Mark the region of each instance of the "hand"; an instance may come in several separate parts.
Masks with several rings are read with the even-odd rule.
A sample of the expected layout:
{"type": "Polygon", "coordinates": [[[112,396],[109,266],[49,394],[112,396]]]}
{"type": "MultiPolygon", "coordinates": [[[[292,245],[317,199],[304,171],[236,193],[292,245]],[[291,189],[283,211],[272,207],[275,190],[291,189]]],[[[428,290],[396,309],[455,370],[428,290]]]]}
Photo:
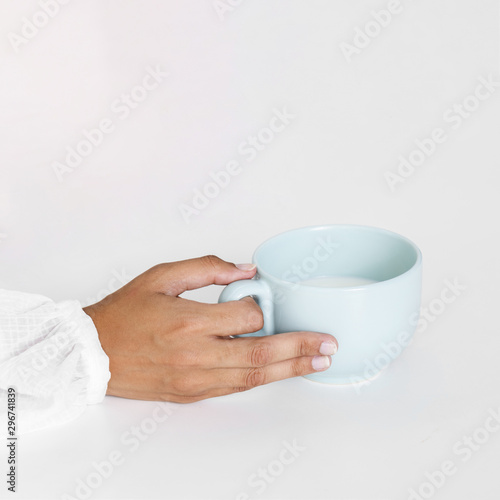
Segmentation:
{"type": "Polygon", "coordinates": [[[331,365],[330,355],[335,353],[338,347],[336,339],[327,333],[298,332],[262,337],[232,338],[230,336],[259,331],[263,325],[262,311],[251,297],[220,304],[201,303],[178,297],[183,292],[212,284],[225,285],[237,280],[253,278],[256,268],[250,265],[236,266],[211,255],[200,258],[155,266],[101,301],[83,309],[94,321],[103,348],[110,360],[111,378],[108,385],[107,394],[126,398],[180,402],[185,403],[245,390],[274,381],[324,370],[331,365]]]}

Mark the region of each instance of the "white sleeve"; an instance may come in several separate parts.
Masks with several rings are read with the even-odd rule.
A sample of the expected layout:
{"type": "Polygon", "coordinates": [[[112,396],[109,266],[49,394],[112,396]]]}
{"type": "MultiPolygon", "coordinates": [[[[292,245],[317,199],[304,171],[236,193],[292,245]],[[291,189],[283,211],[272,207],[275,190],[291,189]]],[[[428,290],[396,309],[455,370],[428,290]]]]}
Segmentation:
{"type": "MultiPolygon", "coordinates": [[[[67,301],[56,303],[43,296],[0,289],[0,415],[6,416],[7,406],[7,392],[9,387],[14,387],[17,394],[17,433],[21,434],[70,421],[83,413],[87,405],[101,402],[104,398],[110,376],[108,358],[101,347],[95,327],[90,317],[84,313],[79,301],[67,301]]],[[[6,429],[6,417],[1,417],[0,425],[6,429]]]]}

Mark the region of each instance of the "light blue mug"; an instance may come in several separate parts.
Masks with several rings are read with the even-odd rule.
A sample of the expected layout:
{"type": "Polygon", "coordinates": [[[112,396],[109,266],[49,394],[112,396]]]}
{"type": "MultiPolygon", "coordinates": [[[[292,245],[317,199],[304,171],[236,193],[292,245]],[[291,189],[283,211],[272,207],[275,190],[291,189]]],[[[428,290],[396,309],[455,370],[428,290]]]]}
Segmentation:
{"type": "Polygon", "coordinates": [[[406,238],[390,231],[372,227],[352,225],[328,225],[301,228],[277,235],[261,244],[254,253],[253,259],[258,271],[254,279],[234,282],[223,290],[218,302],[238,300],[246,296],[253,296],[263,311],[264,329],[248,335],[262,336],[302,330],[334,334],[339,344],[339,351],[332,359],[332,365],[328,370],[305,376],[314,381],[335,384],[347,384],[365,381],[374,377],[401,353],[412,337],[419,317],[422,273],[422,258],[419,248],[406,238]]]}

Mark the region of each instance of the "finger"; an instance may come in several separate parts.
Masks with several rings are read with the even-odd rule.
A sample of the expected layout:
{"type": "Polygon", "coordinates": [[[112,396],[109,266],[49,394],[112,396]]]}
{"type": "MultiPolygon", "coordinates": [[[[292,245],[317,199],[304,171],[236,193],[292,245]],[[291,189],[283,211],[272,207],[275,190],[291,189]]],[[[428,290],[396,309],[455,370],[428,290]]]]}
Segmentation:
{"type": "Polygon", "coordinates": [[[254,368],[222,369],[213,370],[207,377],[206,381],[210,388],[221,390],[229,389],[235,392],[246,390],[262,385],[289,378],[324,371],[330,367],[333,359],[329,356],[317,355],[319,356],[305,356],[298,358],[294,358],[264,366],[254,368]]]}
{"type": "Polygon", "coordinates": [[[258,386],[297,376],[301,376],[326,370],[332,365],[330,356],[316,355],[318,356],[305,356],[275,363],[266,366],[254,368],[220,368],[209,370],[204,370],[196,374],[191,373],[180,377],[172,377],[167,391],[144,394],[135,392],[128,389],[123,394],[116,390],[112,392],[108,391],[108,395],[115,395],[137,399],[173,401],[187,403],[204,399],[248,390],[258,386]]]}
{"type": "Polygon", "coordinates": [[[250,297],[246,297],[238,301],[233,301],[217,304],[201,304],[207,319],[205,332],[210,335],[220,337],[245,334],[259,331],[263,327],[264,321],[262,311],[255,301],[250,297]]]}
{"type": "Polygon", "coordinates": [[[328,355],[334,355],[338,349],[338,342],[332,335],[321,333],[301,331],[262,337],[250,337],[229,339],[225,338],[214,339],[218,344],[218,349],[214,349],[212,354],[217,359],[211,359],[212,366],[218,366],[222,368],[256,368],[283,361],[305,356],[328,355]]]}
{"type": "Polygon", "coordinates": [[[150,270],[152,275],[153,287],[157,291],[176,296],[188,290],[192,290],[213,284],[222,285],[226,285],[232,282],[242,279],[250,279],[256,274],[256,266],[252,264],[241,264],[237,265],[225,261],[213,255],[209,255],[199,258],[186,260],[172,263],[162,264],[150,270]]]}
{"type": "MultiPolygon", "coordinates": [[[[184,333],[193,335],[200,334],[217,339],[234,335],[238,335],[256,332],[262,328],[264,323],[262,311],[253,299],[249,297],[241,300],[218,304],[209,304],[186,299],[181,297],[174,297],[157,294],[152,298],[147,298],[150,302],[156,299],[160,301],[158,305],[168,311],[167,307],[161,305],[165,302],[168,306],[169,301],[175,301],[175,318],[171,318],[171,323],[176,321],[186,329],[184,333]]],[[[214,350],[218,349],[219,345],[211,344],[214,350]]]]}

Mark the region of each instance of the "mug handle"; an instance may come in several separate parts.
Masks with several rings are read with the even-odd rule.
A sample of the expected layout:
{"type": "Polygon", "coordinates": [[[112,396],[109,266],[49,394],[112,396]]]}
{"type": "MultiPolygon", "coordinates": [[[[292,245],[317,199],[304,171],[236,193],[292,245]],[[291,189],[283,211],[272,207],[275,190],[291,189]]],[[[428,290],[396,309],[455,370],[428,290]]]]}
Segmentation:
{"type": "Polygon", "coordinates": [[[260,331],[249,334],[245,334],[245,336],[265,336],[274,334],[274,316],[272,294],[271,288],[267,283],[260,279],[247,279],[233,282],[227,286],[222,292],[218,301],[220,303],[241,299],[248,296],[252,296],[256,301],[263,313],[264,319],[264,326],[260,331]]]}

